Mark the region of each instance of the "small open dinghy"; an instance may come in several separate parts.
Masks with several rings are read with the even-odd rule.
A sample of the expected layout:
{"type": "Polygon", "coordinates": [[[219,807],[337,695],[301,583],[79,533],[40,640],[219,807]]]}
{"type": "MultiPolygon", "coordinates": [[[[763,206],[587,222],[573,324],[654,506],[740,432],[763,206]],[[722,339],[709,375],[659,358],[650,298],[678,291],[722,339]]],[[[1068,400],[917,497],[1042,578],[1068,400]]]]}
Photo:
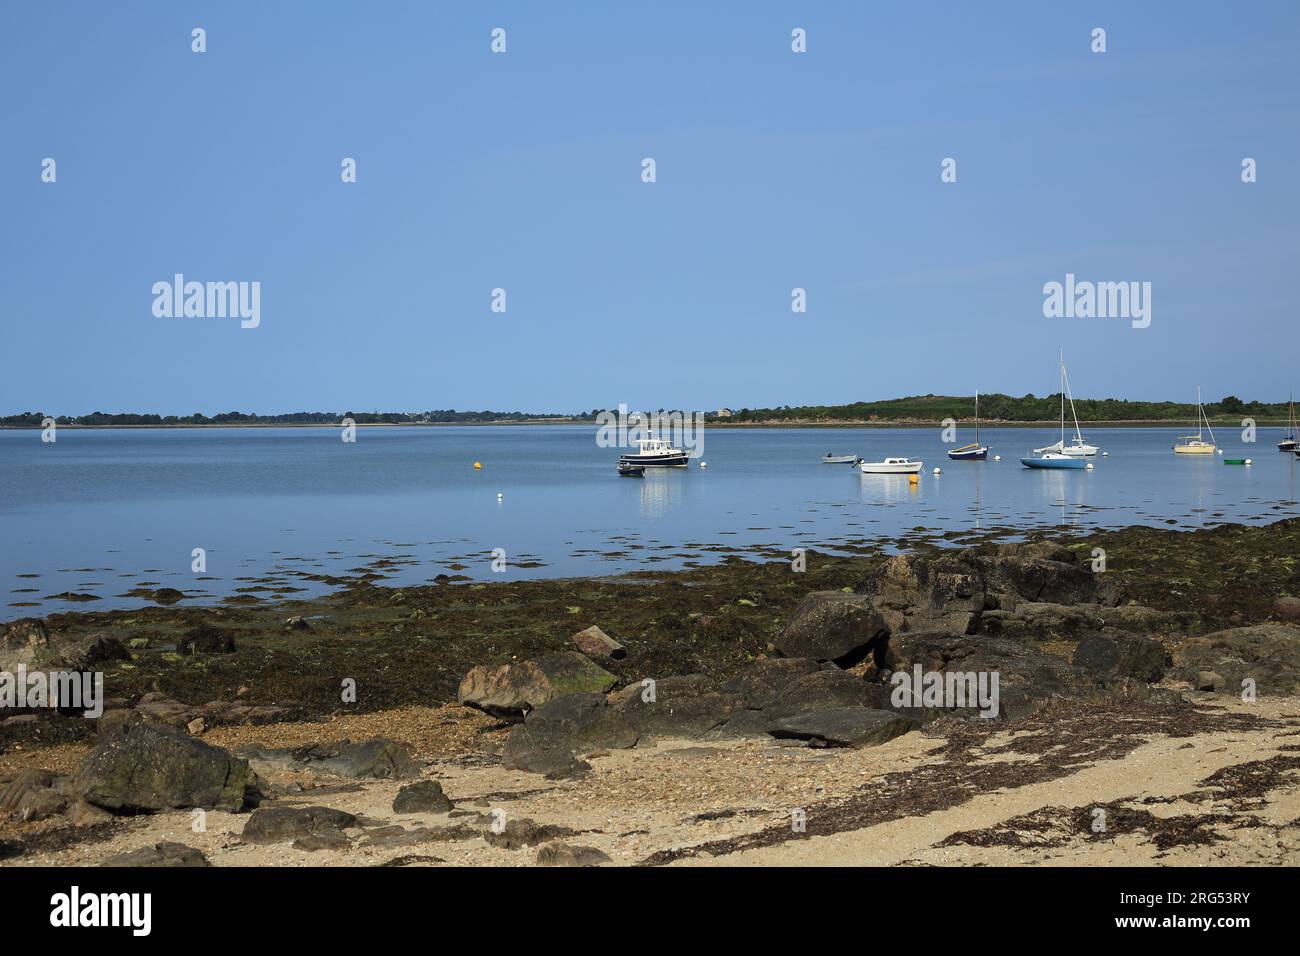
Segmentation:
{"type": "Polygon", "coordinates": [[[643,478],[645,473],[645,465],[636,464],[620,461],[618,465],[618,474],[622,477],[638,477],[643,478]]]}
{"type": "Polygon", "coordinates": [[[833,464],[851,464],[855,463],[860,459],[855,455],[834,455],[828,452],[822,459],[822,463],[833,464]]]}

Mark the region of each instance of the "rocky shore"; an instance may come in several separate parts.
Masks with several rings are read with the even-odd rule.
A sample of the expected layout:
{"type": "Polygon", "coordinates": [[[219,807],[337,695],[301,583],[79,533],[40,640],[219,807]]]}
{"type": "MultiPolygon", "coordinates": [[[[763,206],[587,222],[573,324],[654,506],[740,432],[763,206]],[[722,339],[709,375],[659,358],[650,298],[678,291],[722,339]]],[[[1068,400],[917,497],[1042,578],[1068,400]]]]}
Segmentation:
{"type": "Polygon", "coordinates": [[[387,588],[362,575],[328,598],[260,606],[180,607],[160,601],[133,611],[69,613],[0,625],[0,670],[102,672],[104,713],[96,719],[50,708],[0,711],[0,864],[211,865],[306,863],[516,865],[751,863],[1195,862],[1296,863],[1300,843],[1300,519],[1260,526],[1227,525],[1193,533],[1144,528],[1006,543],[998,534],[960,548],[929,545],[843,557],[807,553],[807,568],[732,556],[716,567],[618,578],[387,588]]]}

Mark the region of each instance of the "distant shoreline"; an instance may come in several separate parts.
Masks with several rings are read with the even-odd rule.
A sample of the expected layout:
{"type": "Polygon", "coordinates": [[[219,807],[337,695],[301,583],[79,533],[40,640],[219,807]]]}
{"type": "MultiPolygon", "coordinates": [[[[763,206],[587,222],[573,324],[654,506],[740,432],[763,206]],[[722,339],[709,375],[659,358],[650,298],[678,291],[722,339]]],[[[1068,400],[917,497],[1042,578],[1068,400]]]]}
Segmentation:
{"type": "MultiPolygon", "coordinates": [[[[736,421],[714,419],[703,423],[708,428],[886,428],[943,427],[940,420],[846,421],[791,420],[736,421]]],[[[59,424],[57,428],[83,430],[120,429],[160,430],[193,429],[340,428],[341,423],[269,423],[228,422],[224,423],[131,424],[105,424],[101,425],[59,424]]],[[[596,429],[602,426],[592,420],[555,418],[551,419],[522,421],[504,420],[469,422],[378,422],[356,423],[357,428],[384,427],[419,428],[578,425],[584,425],[596,429]]],[[[1144,427],[1149,428],[1195,428],[1194,423],[1177,420],[1117,420],[1079,421],[1080,427],[1099,428],[1144,427]]],[[[1028,428],[1058,426],[1058,419],[1027,421],[997,421],[981,419],[980,426],[984,428],[1028,428]]],[[[1284,419],[1255,419],[1258,428],[1287,428],[1288,422],[1284,419]]],[[[1210,425],[1225,428],[1241,428],[1240,420],[1210,419],[1210,425]]],[[[41,431],[42,425],[0,425],[0,430],[41,431]]],[[[954,419],[958,426],[974,427],[974,418],[954,419]]]]}

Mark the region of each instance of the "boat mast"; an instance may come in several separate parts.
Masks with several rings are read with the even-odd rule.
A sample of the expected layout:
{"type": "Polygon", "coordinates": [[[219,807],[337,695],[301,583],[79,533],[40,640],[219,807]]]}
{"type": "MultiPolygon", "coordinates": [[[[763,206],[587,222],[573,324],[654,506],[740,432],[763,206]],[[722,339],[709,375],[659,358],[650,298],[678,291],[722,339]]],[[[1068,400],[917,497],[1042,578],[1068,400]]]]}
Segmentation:
{"type": "MultiPolygon", "coordinates": [[[[1199,412],[1201,417],[1204,421],[1205,427],[1209,432],[1212,443],[1217,443],[1208,419],[1208,415],[1204,411],[1203,405],[1201,401],[1200,387],[1198,384],[1197,389],[1197,396],[1199,412]]],[[[1198,438],[1200,433],[1200,420],[1198,420],[1198,438]]]]}
{"type": "Polygon", "coordinates": [[[1063,350],[1062,348],[1059,359],[1060,386],[1060,452],[1064,453],[1064,429],[1065,377],[1065,369],[1063,359],[1063,350]]]}
{"type": "Polygon", "coordinates": [[[1061,365],[1062,376],[1066,393],[1071,406],[1072,415],[1076,428],[1076,436],[1081,444],[1083,439],[1077,416],[1077,411],[1076,411],[1068,381],[1068,373],[1065,368],[1063,361],[1063,351],[1062,349],[1061,365]]]}
{"type": "Polygon", "coordinates": [[[980,443],[979,430],[979,395],[977,390],[975,396],[975,417],[976,445],[978,449],[980,443]]]}

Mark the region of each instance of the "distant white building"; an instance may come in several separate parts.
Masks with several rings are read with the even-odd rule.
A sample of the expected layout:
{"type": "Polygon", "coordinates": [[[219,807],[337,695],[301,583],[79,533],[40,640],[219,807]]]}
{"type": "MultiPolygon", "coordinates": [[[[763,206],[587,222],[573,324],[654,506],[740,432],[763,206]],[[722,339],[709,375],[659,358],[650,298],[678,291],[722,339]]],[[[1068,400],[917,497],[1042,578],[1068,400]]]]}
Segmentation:
{"type": "Polygon", "coordinates": [[[715,417],[724,418],[732,417],[733,413],[729,408],[721,408],[715,413],[715,417]]]}

